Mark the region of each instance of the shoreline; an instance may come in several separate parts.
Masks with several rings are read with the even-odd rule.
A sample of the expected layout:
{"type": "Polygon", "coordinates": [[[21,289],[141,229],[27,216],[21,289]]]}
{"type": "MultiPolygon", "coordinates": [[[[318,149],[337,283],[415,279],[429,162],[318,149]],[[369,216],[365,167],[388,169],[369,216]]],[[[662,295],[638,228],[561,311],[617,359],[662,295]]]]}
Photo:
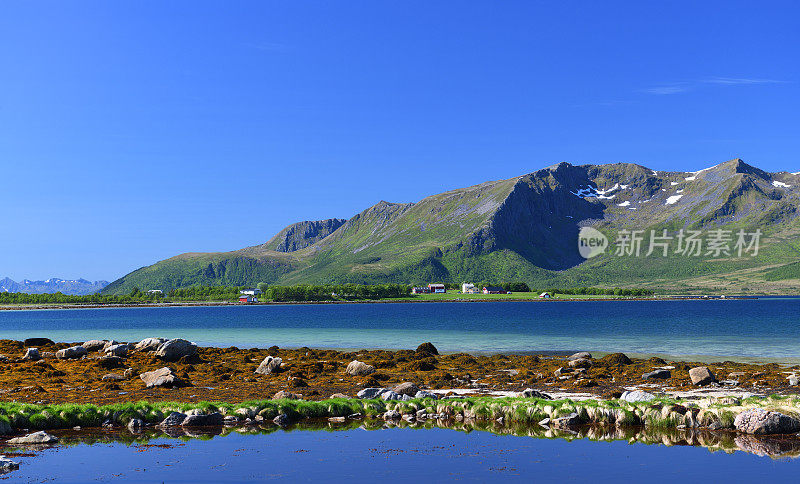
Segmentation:
{"type": "Polygon", "coordinates": [[[667,296],[645,297],[610,297],[540,298],[486,298],[472,299],[466,298],[413,300],[404,298],[372,300],[336,301],[274,301],[254,303],[242,303],[235,301],[196,301],[153,303],[92,303],[82,304],[78,303],[26,304],[0,305],[0,310],[44,310],[85,309],[129,308],[207,307],[222,307],[226,306],[241,307],[252,307],[278,305],[326,305],[349,304],[391,304],[414,303],[471,303],[494,302],[540,302],[544,303],[569,302],[608,302],[631,301],[717,301],[740,300],[754,300],[767,297],[799,297],[794,295],[760,295],[756,296],[667,296]]]}

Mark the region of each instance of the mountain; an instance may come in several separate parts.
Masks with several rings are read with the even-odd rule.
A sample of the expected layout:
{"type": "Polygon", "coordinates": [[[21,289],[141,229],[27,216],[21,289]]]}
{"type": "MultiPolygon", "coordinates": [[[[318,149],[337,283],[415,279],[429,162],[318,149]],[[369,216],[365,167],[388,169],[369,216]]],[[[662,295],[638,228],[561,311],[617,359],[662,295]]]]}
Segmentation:
{"type": "Polygon", "coordinates": [[[695,172],[658,172],[636,164],[576,165],[561,163],[515,178],[485,183],[434,195],[415,203],[380,202],[347,220],[334,219],[290,225],[264,244],[229,252],[183,254],[134,271],[105,287],[104,293],[125,293],[134,287],[168,289],[199,284],[251,285],[260,282],[283,284],[356,282],[363,283],[397,282],[526,281],[534,287],[571,287],[589,285],[644,287],[679,293],[797,293],[800,289],[800,173],[769,173],[735,159],[695,172]],[[748,234],[761,230],[758,254],[719,253],[694,256],[676,253],[673,246],[665,258],[659,250],[646,257],[648,239],[640,255],[615,254],[619,232],[635,230],[662,235],[665,229],[675,245],[680,229],[702,231],[702,237],[709,238],[714,230],[727,230],[733,250],[739,229],[748,234]],[[585,260],[578,251],[578,234],[583,227],[593,227],[608,237],[611,245],[604,254],[585,260]]]}
{"type": "Polygon", "coordinates": [[[16,282],[7,277],[0,280],[0,292],[14,292],[35,294],[52,293],[61,292],[62,294],[77,295],[83,295],[92,294],[98,292],[110,283],[104,280],[92,282],[84,279],[70,280],[66,280],[55,278],[33,281],[26,279],[20,282],[16,282]]]}

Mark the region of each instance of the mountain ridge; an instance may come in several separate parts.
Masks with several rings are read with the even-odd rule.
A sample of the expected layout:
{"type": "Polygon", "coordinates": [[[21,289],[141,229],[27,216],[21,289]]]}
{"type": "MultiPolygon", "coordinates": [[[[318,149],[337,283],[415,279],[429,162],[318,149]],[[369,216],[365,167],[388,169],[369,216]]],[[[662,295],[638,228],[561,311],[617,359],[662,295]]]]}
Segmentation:
{"type": "MultiPolygon", "coordinates": [[[[657,172],[639,164],[615,163],[602,165],[559,163],[511,179],[491,181],[434,195],[413,203],[379,202],[346,220],[307,221],[289,225],[264,244],[222,253],[185,253],[135,271],[110,284],[103,292],[124,292],[134,287],[167,289],[197,284],[314,283],[361,282],[365,283],[482,280],[522,280],[533,285],[588,285],[594,283],[625,286],[662,283],[665,288],[720,291],[726,283],[723,271],[749,271],[759,274],[758,285],[779,292],[800,289],[800,282],[790,277],[769,282],[766,273],[800,259],[798,212],[800,176],[788,172],[768,173],[737,158],[694,172],[657,172]],[[577,251],[578,232],[587,225],[609,233],[627,228],[670,230],[725,227],[763,227],[768,235],[765,251],[757,260],[695,260],[693,264],[668,257],[674,267],[657,260],[640,261],[640,266],[604,255],[596,259],[584,260],[577,251]],[[723,284],[717,287],[704,278],[723,284]]],[[[731,275],[728,287],[743,292],[752,292],[743,278],[731,275]]]]}
{"type": "Polygon", "coordinates": [[[0,279],[0,292],[25,293],[33,294],[54,293],[59,292],[70,295],[83,295],[92,294],[98,292],[110,283],[104,280],[96,281],[91,281],[81,278],[73,280],[68,280],[57,278],[52,278],[45,280],[37,280],[35,281],[27,279],[17,282],[7,277],[0,279]]]}

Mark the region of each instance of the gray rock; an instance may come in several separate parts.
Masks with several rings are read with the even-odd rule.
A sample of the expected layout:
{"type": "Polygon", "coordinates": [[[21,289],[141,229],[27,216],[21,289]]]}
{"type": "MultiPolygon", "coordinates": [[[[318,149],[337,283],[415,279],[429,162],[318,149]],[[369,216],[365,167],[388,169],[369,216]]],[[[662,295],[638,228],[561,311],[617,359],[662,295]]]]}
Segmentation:
{"type": "Polygon", "coordinates": [[[385,388],[364,388],[356,394],[359,399],[373,399],[378,398],[379,395],[388,390],[385,388]]]}
{"type": "Polygon", "coordinates": [[[144,423],[141,419],[135,418],[134,418],[129,421],[128,426],[127,426],[130,432],[134,433],[138,433],[142,431],[144,427],[144,423]]]}
{"type": "Polygon", "coordinates": [[[11,460],[7,458],[4,455],[0,455],[0,473],[6,473],[15,470],[19,469],[19,463],[11,460]]]}
{"type": "Polygon", "coordinates": [[[59,350],[56,353],[56,357],[60,359],[75,359],[83,357],[87,354],[87,350],[82,346],[75,346],[59,350]]]}
{"type": "Polygon", "coordinates": [[[707,385],[713,383],[717,381],[715,375],[706,367],[694,367],[689,370],[689,374],[691,379],[692,384],[700,386],[707,385]]]}
{"type": "Polygon", "coordinates": [[[8,443],[15,444],[44,444],[55,443],[59,441],[58,438],[46,432],[42,431],[38,431],[21,437],[16,437],[8,440],[8,443]]]}
{"type": "Polygon", "coordinates": [[[552,419],[551,420],[550,425],[557,428],[564,429],[576,426],[581,424],[580,418],[576,412],[574,412],[566,416],[552,419]]]}
{"type": "Polygon", "coordinates": [[[290,423],[290,419],[287,414],[280,414],[274,418],[273,419],[273,423],[281,427],[285,427],[289,425],[290,423]]]}
{"type": "Polygon", "coordinates": [[[92,340],[85,342],[81,345],[89,352],[94,351],[99,351],[105,348],[105,347],[108,342],[107,340],[92,340]]]}
{"type": "Polygon", "coordinates": [[[387,390],[383,392],[379,395],[380,399],[385,401],[398,400],[402,400],[402,395],[399,394],[391,390],[387,390]]]}
{"type": "Polygon", "coordinates": [[[268,375],[273,373],[279,371],[282,363],[282,359],[278,357],[267,356],[260,364],[254,373],[268,375]]]}
{"type": "Polygon", "coordinates": [[[528,388],[520,392],[519,396],[526,398],[538,398],[548,400],[552,400],[551,396],[545,393],[529,388],[528,388]]]}
{"type": "Polygon", "coordinates": [[[147,338],[142,340],[134,345],[134,351],[155,351],[167,340],[163,338],[147,338]]]}
{"type": "Polygon", "coordinates": [[[751,409],[743,412],[736,416],[734,420],[734,425],[737,430],[744,433],[760,435],[771,434],[785,434],[794,433],[800,430],[800,420],[775,411],[766,411],[762,409],[751,409]]]}
{"type": "Polygon", "coordinates": [[[797,386],[799,383],[800,385],[800,379],[798,379],[798,376],[793,374],[787,378],[789,386],[797,386]]]}
{"type": "Polygon", "coordinates": [[[410,382],[405,382],[400,384],[399,384],[392,389],[395,392],[402,395],[407,395],[413,397],[421,390],[414,383],[410,382]]]}
{"type": "Polygon", "coordinates": [[[568,357],[568,360],[573,361],[571,360],[586,359],[592,359],[592,357],[591,353],[587,352],[578,352],[568,357]]]}
{"type": "Polygon", "coordinates": [[[384,420],[398,420],[401,418],[401,414],[395,410],[390,410],[386,412],[385,412],[383,416],[384,420]]]}
{"type": "Polygon", "coordinates": [[[338,398],[341,398],[346,399],[351,398],[347,395],[342,393],[335,393],[331,395],[328,397],[332,399],[338,398]]]}
{"type": "Polygon", "coordinates": [[[623,392],[620,398],[622,400],[633,403],[634,402],[645,402],[650,401],[656,398],[656,396],[650,393],[638,390],[628,391],[623,392]]]}
{"type": "Polygon", "coordinates": [[[541,426],[548,427],[551,421],[551,419],[549,418],[545,418],[540,421],[537,423],[541,426]]]}
{"type": "Polygon", "coordinates": [[[186,414],[178,412],[171,412],[159,425],[163,427],[180,426],[186,418],[187,416],[186,414]]]}
{"type": "Polygon", "coordinates": [[[672,376],[670,371],[666,369],[656,369],[656,370],[646,373],[642,375],[642,379],[668,379],[672,376]]]}
{"type": "Polygon", "coordinates": [[[159,386],[169,387],[180,386],[182,382],[170,367],[164,367],[150,372],[146,372],[139,375],[141,379],[145,382],[147,388],[159,386]]]}
{"type": "Polygon", "coordinates": [[[188,415],[181,424],[182,427],[199,427],[220,426],[224,423],[224,418],[222,414],[217,412],[205,415],[188,415]]]}
{"type": "Polygon", "coordinates": [[[592,361],[588,359],[584,358],[580,358],[578,359],[570,360],[568,364],[570,368],[590,368],[592,365],[592,361]]]}
{"type": "Polygon", "coordinates": [[[434,393],[427,391],[423,390],[419,390],[414,396],[414,398],[421,399],[438,399],[438,396],[434,393]]]}
{"type": "Polygon", "coordinates": [[[161,344],[156,351],[156,356],[166,361],[176,361],[185,356],[191,356],[197,353],[197,345],[184,339],[171,339],[161,344]]]}
{"type": "Polygon", "coordinates": [[[39,352],[38,348],[27,348],[26,353],[23,355],[22,360],[25,361],[37,361],[41,359],[41,356],[39,352]]]}
{"type": "Polygon", "coordinates": [[[105,347],[103,351],[105,355],[110,356],[114,356],[123,358],[126,357],[130,346],[126,344],[115,344],[117,345],[112,345],[105,347]]]}
{"type": "Polygon", "coordinates": [[[371,366],[357,360],[352,360],[347,366],[346,370],[347,374],[354,376],[362,376],[371,374],[375,372],[375,367],[371,366]]]}
{"type": "Polygon", "coordinates": [[[424,409],[417,410],[417,411],[415,415],[417,420],[424,420],[428,418],[428,415],[426,410],[424,409]]]}
{"type": "Polygon", "coordinates": [[[574,371],[572,368],[560,367],[558,369],[554,371],[554,375],[557,377],[562,377],[560,376],[570,374],[574,371]]]}

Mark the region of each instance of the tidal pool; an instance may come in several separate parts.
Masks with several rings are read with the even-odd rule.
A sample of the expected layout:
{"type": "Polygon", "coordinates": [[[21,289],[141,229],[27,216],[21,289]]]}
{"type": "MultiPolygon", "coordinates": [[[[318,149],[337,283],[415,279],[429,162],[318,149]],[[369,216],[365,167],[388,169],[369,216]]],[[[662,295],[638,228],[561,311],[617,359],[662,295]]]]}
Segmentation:
{"type": "Polygon", "coordinates": [[[425,425],[387,425],[377,421],[351,421],[340,425],[313,421],[282,430],[274,426],[191,430],[172,428],[165,433],[152,428],[141,434],[119,431],[93,430],[52,432],[62,440],[55,446],[4,447],[1,451],[20,463],[20,468],[0,478],[22,482],[105,482],[231,482],[272,480],[374,482],[379,479],[420,482],[433,482],[448,479],[483,482],[497,480],[529,481],[644,480],[650,482],[699,481],[703,480],[741,482],[769,479],[794,479],[800,469],[800,440],[796,437],[759,438],[726,432],[672,431],[668,432],[607,428],[583,428],[576,431],[555,431],[536,426],[508,427],[493,423],[478,426],[453,422],[450,429],[430,422],[425,425]]]}

